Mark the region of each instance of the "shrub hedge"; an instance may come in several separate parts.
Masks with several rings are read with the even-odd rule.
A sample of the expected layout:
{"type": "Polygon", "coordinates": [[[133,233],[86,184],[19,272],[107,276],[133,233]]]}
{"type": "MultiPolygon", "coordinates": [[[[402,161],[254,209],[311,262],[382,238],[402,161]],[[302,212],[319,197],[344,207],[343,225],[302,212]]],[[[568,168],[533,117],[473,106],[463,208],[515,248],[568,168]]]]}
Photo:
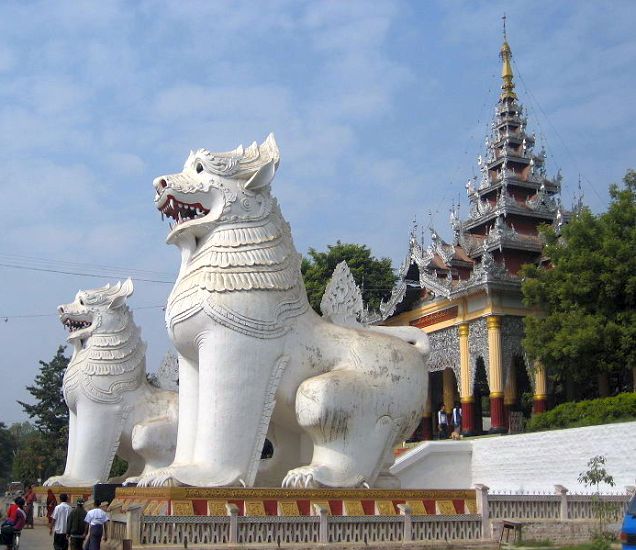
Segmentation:
{"type": "Polygon", "coordinates": [[[539,431],[588,426],[632,420],[636,420],[636,393],[623,393],[613,397],[577,402],[570,402],[559,405],[553,409],[541,414],[533,416],[528,422],[526,431],[539,431]]]}

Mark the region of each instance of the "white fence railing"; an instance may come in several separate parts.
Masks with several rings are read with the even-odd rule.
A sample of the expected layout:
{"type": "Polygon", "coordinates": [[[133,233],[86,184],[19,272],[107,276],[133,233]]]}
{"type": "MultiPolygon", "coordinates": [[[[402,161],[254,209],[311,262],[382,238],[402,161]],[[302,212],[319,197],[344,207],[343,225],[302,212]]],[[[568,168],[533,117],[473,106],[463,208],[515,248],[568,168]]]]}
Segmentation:
{"type": "Polygon", "coordinates": [[[597,519],[600,505],[607,520],[616,521],[622,516],[633,491],[618,495],[570,495],[563,486],[555,486],[556,494],[529,495],[525,494],[489,494],[487,486],[477,485],[476,490],[478,514],[414,516],[409,505],[399,504],[399,516],[330,516],[327,509],[315,503],[315,516],[239,516],[238,509],[234,504],[226,504],[228,516],[143,516],[141,505],[130,506],[125,513],[115,511],[112,515],[110,537],[115,541],[130,539],[133,544],[172,546],[246,544],[321,544],[333,542],[352,543],[367,543],[425,541],[462,541],[492,538],[491,523],[503,520],[558,521],[597,519]]]}

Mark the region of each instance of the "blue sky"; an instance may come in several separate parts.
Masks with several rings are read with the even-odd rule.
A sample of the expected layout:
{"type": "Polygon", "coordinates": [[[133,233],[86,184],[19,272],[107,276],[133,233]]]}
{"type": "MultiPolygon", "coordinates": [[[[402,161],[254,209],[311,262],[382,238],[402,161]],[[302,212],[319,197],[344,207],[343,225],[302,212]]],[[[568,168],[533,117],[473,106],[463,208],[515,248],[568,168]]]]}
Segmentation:
{"type": "MultiPolygon", "coordinates": [[[[433,224],[446,236],[451,202],[466,204],[464,183],[476,170],[500,84],[501,15],[506,11],[518,93],[529,112],[529,126],[547,146],[549,173],[564,172],[564,204],[571,205],[580,173],[585,202],[598,212],[606,208],[608,183],[620,181],[627,168],[636,168],[634,130],[635,111],[636,5],[633,1],[301,1],[303,0],[162,2],[3,2],[0,6],[0,188],[3,206],[3,229],[0,244],[0,374],[0,419],[8,423],[25,418],[15,400],[29,398],[23,388],[34,380],[40,359],[49,360],[66,336],[55,314],[57,304],[71,301],[79,288],[91,288],[132,274],[134,279],[173,280],[178,266],[177,250],[163,244],[167,230],[153,206],[152,178],[181,169],[190,149],[228,150],[275,133],[281,152],[281,166],[273,189],[292,228],[298,250],[321,249],[338,240],[368,244],[377,256],[390,256],[397,267],[406,251],[411,219],[433,224]],[[75,275],[19,269],[8,265],[86,273],[75,275]]],[[[148,345],[148,367],[154,371],[169,348],[161,310],[171,285],[138,281],[131,304],[148,345]]]]}

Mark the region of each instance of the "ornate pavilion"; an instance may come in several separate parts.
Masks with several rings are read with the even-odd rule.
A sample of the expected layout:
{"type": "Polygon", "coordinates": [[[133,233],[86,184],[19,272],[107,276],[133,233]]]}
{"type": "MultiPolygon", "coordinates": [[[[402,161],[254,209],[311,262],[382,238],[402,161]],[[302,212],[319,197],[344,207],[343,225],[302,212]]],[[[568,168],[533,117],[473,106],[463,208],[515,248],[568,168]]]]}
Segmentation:
{"type": "Polygon", "coordinates": [[[527,118],[515,92],[510,49],[504,30],[504,41],[500,51],[502,66],[502,82],[490,136],[486,141],[487,157],[478,159],[480,177],[469,180],[466,187],[469,203],[469,213],[466,219],[460,219],[459,208],[452,208],[450,220],[454,237],[451,243],[444,242],[432,227],[431,242],[425,248],[412,230],[408,253],[390,300],[382,308],[383,325],[415,325],[428,333],[432,348],[429,366],[431,373],[428,397],[417,439],[429,439],[432,434],[434,413],[443,401],[449,413],[458,400],[462,407],[462,434],[483,434],[482,417],[490,411],[490,426],[484,429],[495,433],[508,431],[511,411],[522,409],[521,396],[532,397],[532,408],[535,413],[543,412],[547,405],[547,383],[545,371],[540,364],[528,365],[522,348],[523,318],[531,312],[523,305],[519,272],[522,264],[541,261],[542,245],[537,229],[540,224],[560,225],[568,215],[562,210],[559,199],[561,176],[550,178],[546,174],[545,151],[535,152],[535,137],[527,132],[527,118]]]}

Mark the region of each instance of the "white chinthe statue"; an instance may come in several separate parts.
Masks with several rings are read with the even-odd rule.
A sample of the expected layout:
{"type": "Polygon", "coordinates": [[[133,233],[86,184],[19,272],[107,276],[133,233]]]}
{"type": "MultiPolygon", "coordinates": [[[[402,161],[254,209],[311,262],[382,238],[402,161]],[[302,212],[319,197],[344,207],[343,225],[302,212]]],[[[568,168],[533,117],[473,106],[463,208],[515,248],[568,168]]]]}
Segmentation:
{"type": "Polygon", "coordinates": [[[175,451],[178,413],[178,393],[161,390],[149,384],[146,377],[145,356],[146,344],[141,340],[140,330],[135,324],[125,299],[133,293],[133,283],[128,279],[122,284],[77,292],[74,302],[58,307],[60,319],[70,332],[68,340],[74,347],[73,354],[64,376],[63,385],[64,398],[69,409],[69,439],[66,465],[63,475],[49,478],[43,485],[88,486],[107,481],[116,483],[170,464],[173,460],[175,451]],[[120,478],[107,479],[115,454],[128,462],[128,471],[120,478]]]}
{"type": "Polygon", "coordinates": [[[154,179],[156,208],[175,221],[166,240],[181,250],[181,270],[167,303],[166,318],[168,332],[179,354],[179,426],[174,464],[141,477],[140,486],[182,485],[207,486],[254,486],[266,435],[273,444],[274,459],[286,465],[276,483],[289,487],[347,487],[385,485],[395,443],[410,435],[420,419],[427,387],[426,357],[430,351],[427,336],[416,328],[401,327],[397,337],[388,335],[390,328],[345,327],[319,317],[309,306],[300,270],[301,257],[294,248],[289,227],[269,189],[279,164],[279,152],[272,134],[264,143],[219,154],[201,150],[190,154],[182,172],[154,179]],[[301,466],[301,446],[309,442],[308,464],[301,466]]]}

